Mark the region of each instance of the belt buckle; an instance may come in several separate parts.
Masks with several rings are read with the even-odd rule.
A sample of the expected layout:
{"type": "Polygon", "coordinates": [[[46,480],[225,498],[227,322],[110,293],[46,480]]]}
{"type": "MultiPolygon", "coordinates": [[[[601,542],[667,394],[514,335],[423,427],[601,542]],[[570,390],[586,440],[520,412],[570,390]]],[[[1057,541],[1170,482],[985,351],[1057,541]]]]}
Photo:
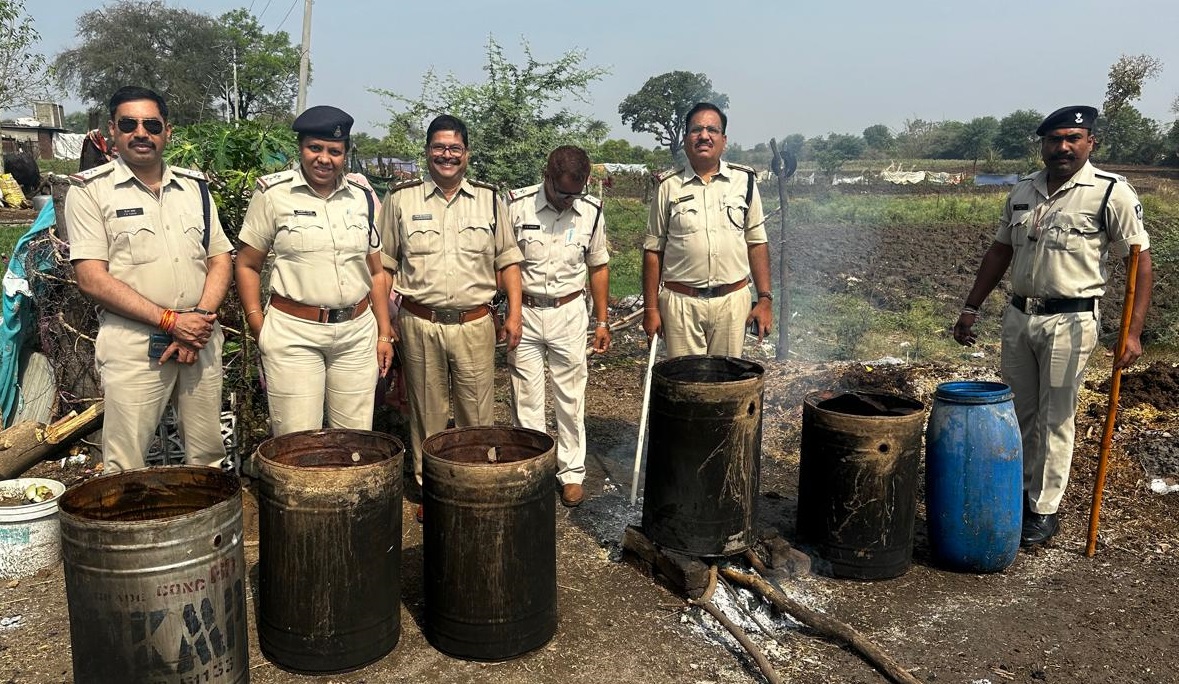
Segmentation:
{"type": "Polygon", "coordinates": [[[344,308],[342,309],[329,309],[321,310],[325,313],[320,318],[324,318],[326,323],[339,323],[347,321],[352,318],[353,308],[344,308]]]}
{"type": "Polygon", "coordinates": [[[718,294],[719,287],[708,287],[706,288],[697,288],[697,297],[702,298],[715,298],[718,294]]]}
{"type": "Polygon", "coordinates": [[[444,324],[457,324],[462,322],[464,311],[455,309],[432,309],[433,318],[433,322],[444,324]]]}
{"type": "Polygon", "coordinates": [[[1043,314],[1045,306],[1045,300],[1041,298],[1029,297],[1025,299],[1024,313],[1028,315],[1039,315],[1043,314]]]}
{"type": "Polygon", "coordinates": [[[530,299],[534,308],[553,308],[557,306],[557,298],[545,296],[534,296],[530,295],[530,299]]]}

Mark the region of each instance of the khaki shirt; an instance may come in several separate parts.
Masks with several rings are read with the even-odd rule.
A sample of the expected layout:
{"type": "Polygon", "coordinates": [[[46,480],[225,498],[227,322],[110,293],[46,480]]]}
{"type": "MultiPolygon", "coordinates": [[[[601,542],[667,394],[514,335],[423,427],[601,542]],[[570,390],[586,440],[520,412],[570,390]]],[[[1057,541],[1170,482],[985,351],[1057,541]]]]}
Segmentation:
{"type": "Polygon", "coordinates": [[[221,227],[215,205],[210,197],[209,210],[210,235],[207,250],[203,247],[204,219],[199,182],[206,178],[199,172],[165,165],[158,199],[137,177],[121,158],[70,177],[72,185],[67,194],[64,215],[69,227],[70,260],[94,259],[108,262],[108,272],[148,300],[163,308],[186,309],[199,305],[208,269],[207,258],[231,251],[232,246],[221,227]]]}
{"type": "Polygon", "coordinates": [[[569,209],[561,212],[548,201],[543,184],[538,184],[509,193],[508,209],[517,244],[525,259],[521,265],[523,291],[534,296],[560,297],[585,289],[588,268],[606,264],[609,260],[604,217],[600,200],[591,196],[575,199],[569,209]]]}
{"type": "Polygon", "coordinates": [[[748,246],[767,242],[760,196],[754,180],[748,203],[746,196],[755,173],[751,168],[721,161],[719,171],[706,184],[689,165],[681,171],[667,175],[660,182],[656,198],[651,204],[644,250],[663,252],[663,282],[678,282],[695,287],[713,287],[736,282],[749,276],[748,246]]]}
{"type": "Polygon", "coordinates": [[[464,179],[454,197],[448,202],[440,188],[431,180],[419,180],[392,187],[383,202],[379,223],[383,249],[382,259],[384,266],[394,272],[394,290],[429,308],[466,309],[489,303],[496,291],[496,272],[522,261],[504,206],[492,186],[464,179]]]}
{"type": "Polygon", "coordinates": [[[341,309],[353,305],[370,294],[372,279],[366,259],[368,254],[380,251],[379,235],[374,231],[370,233],[370,216],[364,188],[343,178],[327,198],[322,198],[309,186],[300,167],[260,178],[247,210],[240,234],[241,241],[265,254],[273,248],[275,259],[269,289],[282,296],[302,304],[341,309]]]}
{"type": "Polygon", "coordinates": [[[1088,162],[1049,198],[1047,192],[1047,172],[1043,170],[1021,179],[1008,196],[995,240],[1013,246],[1011,281],[1014,294],[1026,297],[1057,298],[1082,298],[1103,296],[1108,278],[1107,259],[1111,253],[1117,258],[1128,256],[1131,245],[1138,244],[1144,250],[1149,248],[1149,239],[1143,225],[1141,204],[1134,190],[1123,178],[1096,169],[1088,162]],[[1104,214],[1099,215],[1100,207],[1108,189],[1110,193],[1104,214]]]}

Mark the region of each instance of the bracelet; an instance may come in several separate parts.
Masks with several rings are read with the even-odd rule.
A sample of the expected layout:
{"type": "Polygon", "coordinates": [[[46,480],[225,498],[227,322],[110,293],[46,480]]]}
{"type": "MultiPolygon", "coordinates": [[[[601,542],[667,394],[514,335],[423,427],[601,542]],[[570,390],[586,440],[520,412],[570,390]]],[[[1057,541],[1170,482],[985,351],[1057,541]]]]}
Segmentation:
{"type": "Polygon", "coordinates": [[[158,325],[159,329],[166,333],[170,333],[175,328],[177,313],[171,309],[165,309],[158,325]]]}
{"type": "Polygon", "coordinates": [[[973,307],[969,306],[964,306],[960,312],[960,316],[969,314],[976,318],[981,318],[979,310],[973,307]]]}
{"type": "Polygon", "coordinates": [[[259,309],[248,311],[245,315],[245,319],[249,320],[248,319],[251,315],[256,314],[260,314],[263,312],[259,309]]]}
{"type": "Polygon", "coordinates": [[[377,338],[378,342],[386,342],[392,344],[393,340],[391,336],[380,336],[380,334],[377,338]]]}
{"type": "Polygon", "coordinates": [[[772,291],[760,291],[756,294],[758,294],[758,299],[768,299],[772,301],[774,297],[772,291]]]}
{"type": "Polygon", "coordinates": [[[607,328],[608,330],[609,325],[607,321],[597,321],[596,326],[598,328],[607,328]]]}

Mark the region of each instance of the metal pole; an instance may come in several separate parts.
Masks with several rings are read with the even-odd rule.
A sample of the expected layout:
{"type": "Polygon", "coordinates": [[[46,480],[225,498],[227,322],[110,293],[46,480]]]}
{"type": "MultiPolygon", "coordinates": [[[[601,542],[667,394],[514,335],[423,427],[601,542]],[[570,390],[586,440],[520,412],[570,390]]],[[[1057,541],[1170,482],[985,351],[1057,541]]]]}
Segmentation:
{"type": "Polygon", "coordinates": [[[233,49],[233,121],[240,120],[240,92],[238,82],[238,69],[236,51],[236,45],[233,49]]]}
{"type": "Polygon", "coordinates": [[[657,334],[651,338],[649,356],[645,381],[641,414],[633,468],[630,498],[631,507],[636,503],[641,466],[646,434],[650,401],[652,378],[652,371],[658,349],[659,335],[657,334]]]}
{"type": "Polygon", "coordinates": [[[778,362],[787,360],[789,351],[789,334],[791,306],[788,249],[787,248],[787,218],[788,200],[786,192],[787,179],[793,174],[796,168],[796,162],[792,155],[783,147],[780,154],[775,139],[770,139],[770,145],[773,155],[771,167],[776,176],[780,205],[779,266],[778,279],[780,283],[778,319],[779,324],[775,358],[778,362]]]}
{"type": "Polygon", "coordinates": [[[307,97],[307,86],[309,78],[309,59],[311,40],[311,21],[313,0],[305,0],[301,49],[300,50],[300,60],[298,90],[295,115],[301,114],[306,109],[307,97]]]}

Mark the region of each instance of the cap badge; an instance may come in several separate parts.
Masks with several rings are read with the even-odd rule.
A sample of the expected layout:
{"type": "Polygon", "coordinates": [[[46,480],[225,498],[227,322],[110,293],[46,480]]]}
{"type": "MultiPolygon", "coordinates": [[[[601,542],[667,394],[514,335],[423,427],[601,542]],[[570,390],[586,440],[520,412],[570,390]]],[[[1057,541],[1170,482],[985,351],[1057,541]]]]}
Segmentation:
{"type": "MultiPolygon", "coordinates": [[[[342,131],[341,126],[337,125],[336,127],[333,135],[336,137],[342,137],[342,131]]],[[[1078,116],[1079,118],[1079,113],[1078,116]]]]}
{"type": "Polygon", "coordinates": [[[1075,115],[1075,123],[1080,124],[1084,122],[1083,115],[1081,112],[1076,112],[1075,115]]]}

